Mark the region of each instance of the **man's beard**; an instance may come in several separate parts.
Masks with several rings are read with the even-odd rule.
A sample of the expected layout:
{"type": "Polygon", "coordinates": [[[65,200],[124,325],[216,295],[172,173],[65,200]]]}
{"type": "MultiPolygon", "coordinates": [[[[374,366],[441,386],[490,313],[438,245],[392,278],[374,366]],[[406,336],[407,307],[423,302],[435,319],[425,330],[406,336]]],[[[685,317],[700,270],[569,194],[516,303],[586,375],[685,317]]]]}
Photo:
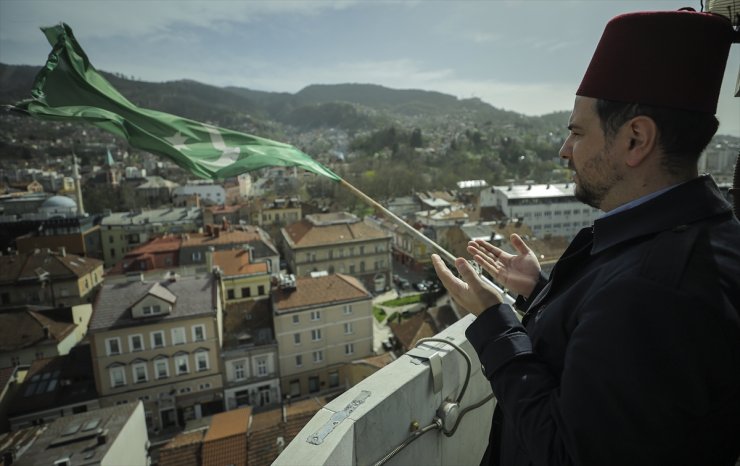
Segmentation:
{"type": "Polygon", "coordinates": [[[585,168],[589,168],[588,172],[592,174],[592,180],[587,180],[580,176],[573,163],[572,158],[569,162],[569,168],[578,176],[574,194],[577,200],[594,208],[600,209],[604,199],[618,181],[622,179],[621,175],[617,174],[615,167],[608,167],[612,164],[607,155],[606,151],[601,151],[598,157],[593,158],[588,161],[585,168]],[[593,175],[601,172],[601,182],[593,181],[593,175]]]}

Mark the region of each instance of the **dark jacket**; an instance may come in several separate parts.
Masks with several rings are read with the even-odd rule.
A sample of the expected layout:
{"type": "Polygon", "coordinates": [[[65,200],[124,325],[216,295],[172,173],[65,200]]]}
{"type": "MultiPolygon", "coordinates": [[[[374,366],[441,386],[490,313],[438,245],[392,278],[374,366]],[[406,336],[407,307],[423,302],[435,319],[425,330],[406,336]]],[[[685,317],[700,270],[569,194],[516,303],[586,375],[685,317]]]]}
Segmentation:
{"type": "Polygon", "coordinates": [[[489,447],[491,464],[507,465],[733,465],[740,454],[740,223],[710,177],[704,175],[629,210],[600,219],[579,233],[553,269],[550,279],[528,305],[522,325],[508,305],[497,305],[481,314],[465,332],[479,356],[496,397],[502,426],[489,447]]]}

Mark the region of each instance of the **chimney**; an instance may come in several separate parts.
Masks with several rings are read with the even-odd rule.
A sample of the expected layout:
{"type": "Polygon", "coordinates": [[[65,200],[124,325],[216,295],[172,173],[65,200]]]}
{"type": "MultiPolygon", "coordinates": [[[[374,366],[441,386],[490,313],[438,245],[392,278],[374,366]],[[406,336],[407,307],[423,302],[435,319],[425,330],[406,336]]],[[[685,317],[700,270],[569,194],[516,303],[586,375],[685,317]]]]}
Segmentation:
{"type": "Polygon", "coordinates": [[[61,257],[65,257],[66,255],[66,248],[64,246],[60,246],[59,249],[59,253],[61,257]]]}
{"type": "Polygon", "coordinates": [[[215,238],[219,238],[220,236],[220,228],[218,226],[214,226],[213,229],[215,238]]]}
{"type": "Polygon", "coordinates": [[[206,235],[210,237],[213,233],[212,226],[211,224],[206,224],[205,227],[205,231],[206,235]]]}

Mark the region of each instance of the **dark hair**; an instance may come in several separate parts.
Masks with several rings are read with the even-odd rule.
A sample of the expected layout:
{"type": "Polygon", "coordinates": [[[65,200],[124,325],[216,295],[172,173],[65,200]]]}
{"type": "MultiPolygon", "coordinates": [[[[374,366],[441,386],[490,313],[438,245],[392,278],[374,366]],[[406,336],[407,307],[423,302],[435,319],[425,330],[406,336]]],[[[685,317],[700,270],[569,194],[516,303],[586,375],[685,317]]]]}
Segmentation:
{"type": "Polygon", "coordinates": [[[612,101],[603,99],[597,99],[596,108],[607,143],[611,141],[623,124],[632,118],[639,116],[645,116],[650,118],[655,122],[658,129],[658,144],[666,156],[663,160],[663,166],[671,173],[676,173],[690,168],[694,168],[702,152],[710,142],[718,127],[719,123],[715,116],[707,113],[612,101]]]}

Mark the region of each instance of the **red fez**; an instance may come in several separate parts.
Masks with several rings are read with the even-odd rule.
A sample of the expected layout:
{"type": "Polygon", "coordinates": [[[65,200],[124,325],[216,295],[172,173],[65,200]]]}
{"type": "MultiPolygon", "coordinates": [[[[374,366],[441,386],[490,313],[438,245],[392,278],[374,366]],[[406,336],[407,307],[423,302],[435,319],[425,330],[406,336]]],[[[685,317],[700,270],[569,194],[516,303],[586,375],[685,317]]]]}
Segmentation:
{"type": "Polygon", "coordinates": [[[668,12],[643,12],[620,15],[612,19],[606,27],[576,95],[582,96],[631,103],[695,111],[715,114],[719,93],[730,46],[734,33],[731,23],[725,18],[714,14],[689,11],[672,11],[668,12]]]}

